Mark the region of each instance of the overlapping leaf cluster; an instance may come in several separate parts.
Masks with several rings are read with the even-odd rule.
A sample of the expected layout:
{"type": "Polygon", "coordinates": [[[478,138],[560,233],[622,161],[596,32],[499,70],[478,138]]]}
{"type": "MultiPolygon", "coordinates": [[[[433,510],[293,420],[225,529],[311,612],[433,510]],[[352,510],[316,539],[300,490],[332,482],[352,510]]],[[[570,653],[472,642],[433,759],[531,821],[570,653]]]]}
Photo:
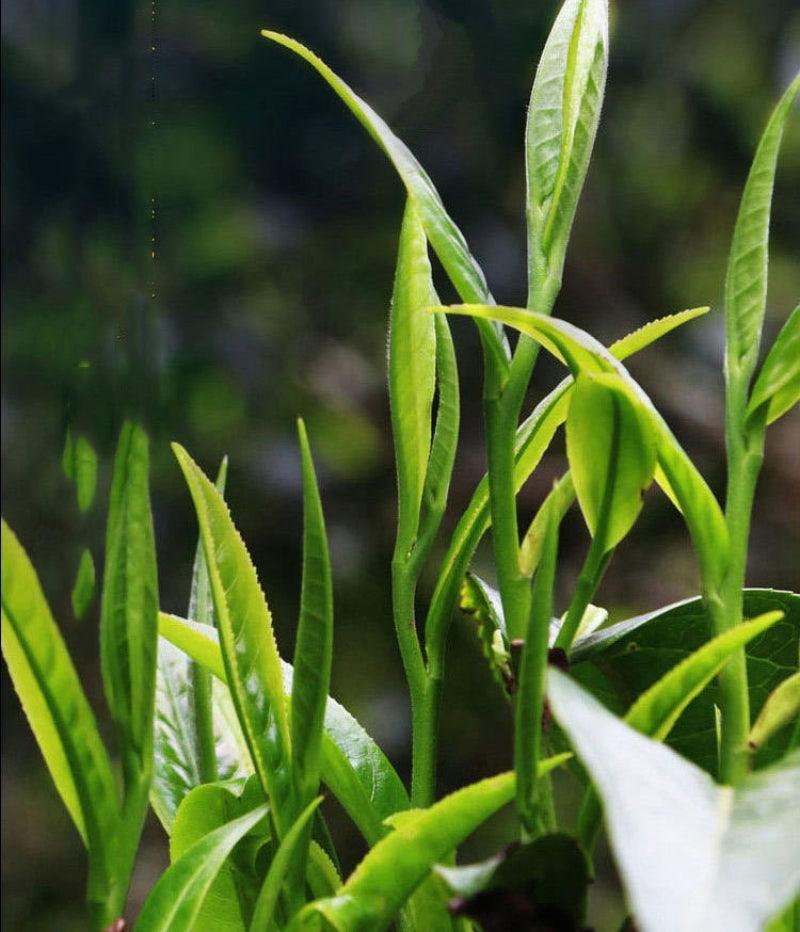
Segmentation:
{"type": "MultiPolygon", "coordinates": [[[[543,51],[534,81],[527,121],[528,307],[495,306],[481,270],[423,168],[381,118],[314,54],[292,38],[263,32],[315,67],[387,155],[407,190],[389,324],[389,398],[397,465],[398,519],[391,574],[394,625],[411,698],[413,765],[409,789],[359,723],[329,695],[334,629],[333,581],[320,493],[305,426],[298,423],[304,506],[302,574],[293,665],[282,660],[258,574],[224,500],[227,460],[214,484],[179,444],[173,447],[196,511],[199,534],[186,619],[159,611],[146,436],[137,424],[122,429],[110,493],[100,624],[101,669],[121,767],[119,778],[26,552],[4,522],[2,576],[3,654],[44,759],[89,854],[88,904],[93,928],[110,928],[122,915],[146,809],[150,804],[170,837],[171,865],[154,886],[135,924],[138,930],[380,930],[396,923],[401,930],[583,927],[595,840],[603,818],[635,922],[644,931],[800,929],[800,878],[800,595],[744,588],[750,517],[767,427],[800,398],[800,308],[795,309],[756,374],[766,298],[769,212],[781,138],[800,84],[798,76],[778,103],[757,150],[736,223],[726,281],[726,443],[729,477],[724,508],[622,361],[709,308],[695,308],[655,320],[609,347],[552,313],[563,275],[568,242],[599,122],[609,53],[607,0],[565,0],[543,51]],[[436,799],[438,725],[449,627],[457,604],[475,620],[483,651],[514,710],[514,769],[436,799]],[[697,556],[701,596],[613,625],[592,602],[616,548],[631,531],[655,482],[681,512],[697,556]],[[484,354],[487,469],[447,544],[424,618],[417,619],[420,577],[441,528],[457,451],[460,411],[457,362],[446,314],[469,315],[478,325],[484,354]],[[560,524],[576,500],[587,524],[589,548],[571,598],[558,618],[555,602],[560,524]],[[518,816],[518,846],[475,865],[455,865],[458,846],[482,823],[512,801],[518,816]],[[564,424],[569,465],[521,534],[516,496],[564,424]],[[363,834],[369,853],[345,879],[320,804],[324,787],[363,834]],[[566,378],[523,419],[522,406],[540,346],[567,368],[566,378]],[[583,801],[575,831],[558,823],[550,774],[563,766],[581,782],[583,801]],[[498,589],[467,571],[476,548],[491,527],[498,589]],[[465,304],[442,308],[434,288],[429,247],[465,304]],[[505,327],[520,332],[512,353],[505,327]]],[[[91,506],[97,482],[97,457],[84,437],[68,438],[63,461],[83,512],[91,506]]],[[[73,599],[76,616],[84,615],[94,592],[94,562],[84,550],[73,599]]]]}

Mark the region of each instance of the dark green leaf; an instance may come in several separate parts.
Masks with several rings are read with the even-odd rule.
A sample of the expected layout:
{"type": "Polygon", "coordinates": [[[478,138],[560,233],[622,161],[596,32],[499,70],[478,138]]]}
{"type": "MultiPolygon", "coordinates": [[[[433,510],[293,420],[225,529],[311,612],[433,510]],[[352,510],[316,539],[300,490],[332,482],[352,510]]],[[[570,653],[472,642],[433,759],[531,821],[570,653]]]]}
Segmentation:
{"type": "Polygon", "coordinates": [[[728,932],[755,932],[790,901],[800,886],[800,807],[796,806],[800,766],[800,751],[786,758],[781,764],[748,777],[734,789],[716,784],[708,775],[664,745],[647,738],[614,716],[569,678],[553,668],[549,673],[548,697],[553,712],[587,768],[603,800],[610,840],[636,923],[649,932],[724,930],[728,932]]]}
{"type": "Polygon", "coordinates": [[[800,398],[800,304],[790,315],[763,363],[748,403],[748,416],[754,415],[762,406],[767,405],[766,423],[772,423],[794,406],[800,398]]]}
{"type": "Polygon", "coordinates": [[[88,511],[94,500],[97,483],[97,457],[93,447],[84,435],[73,436],[68,429],[62,459],[62,466],[65,476],[75,483],[79,510],[83,513],[88,511]]]}
{"type": "Polygon", "coordinates": [[[90,551],[84,547],[81,553],[76,576],[71,595],[72,612],[77,620],[83,620],[94,599],[96,578],[94,562],[90,551]]]}
{"type": "Polygon", "coordinates": [[[279,657],[272,627],[271,616],[254,567],[244,544],[234,525],[223,498],[182,447],[174,443],[173,449],[184,473],[195,505],[208,570],[226,674],[231,693],[256,772],[272,805],[272,816],[282,838],[292,818],[293,800],[288,719],[279,657]]]}
{"type": "MultiPolygon", "coordinates": [[[[712,629],[700,599],[694,598],[605,628],[577,643],[570,657],[574,675],[613,709],[624,710],[677,664],[702,647],[707,642],[712,629]]],[[[754,617],[775,611],[784,612],[784,618],[750,641],[746,648],[751,711],[755,717],[759,714],[768,696],[780,683],[797,670],[800,639],[800,596],[789,592],[752,589],[744,592],[744,616],[754,617]]],[[[718,771],[715,708],[719,701],[716,683],[711,682],[688,706],[670,732],[668,743],[686,757],[713,774],[718,771]]],[[[756,759],[760,766],[775,760],[785,751],[791,730],[784,726],[761,750],[756,759]]]]}
{"type": "Polygon", "coordinates": [[[759,143],[742,196],[729,257],[725,287],[727,338],[727,376],[747,383],[756,364],[766,303],[769,226],[772,197],[781,139],[795,98],[800,90],[800,74],[788,88],[775,108],[759,143]]]}
{"type": "Polygon", "coordinates": [[[113,848],[118,827],[118,805],[117,792],[107,753],[99,735],[94,715],[86,699],[70,657],[52,616],[35,571],[17,538],[3,520],[2,525],[2,649],[12,681],[56,787],[89,851],[90,865],[89,901],[96,927],[117,917],[108,913],[107,893],[112,877],[113,848]]]}
{"type": "Polygon", "coordinates": [[[148,782],[152,769],[154,696],[156,673],[158,590],[155,546],[148,488],[148,443],[146,435],[140,426],[127,422],[122,429],[116,455],[109,505],[101,611],[100,643],[103,679],[108,705],[120,739],[127,790],[148,782]]]}
{"type": "Polygon", "coordinates": [[[145,901],[135,927],[137,932],[191,932],[196,926],[196,921],[215,878],[236,844],[267,815],[268,808],[265,804],[210,832],[186,851],[161,877],[145,901]]]}

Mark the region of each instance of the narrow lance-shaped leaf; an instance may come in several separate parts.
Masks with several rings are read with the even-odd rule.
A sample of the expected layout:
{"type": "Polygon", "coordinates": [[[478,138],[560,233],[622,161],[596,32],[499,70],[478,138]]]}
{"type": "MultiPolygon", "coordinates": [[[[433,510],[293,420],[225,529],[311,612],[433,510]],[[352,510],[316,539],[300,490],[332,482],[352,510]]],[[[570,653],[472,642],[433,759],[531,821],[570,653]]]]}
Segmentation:
{"type": "Polygon", "coordinates": [[[748,403],[747,413],[750,418],[763,406],[767,404],[766,424],[772,423],[793,407],[800,399],[800,304],[790,315],[769,352],[761,368],[748,403]]]}
{"type": "MultiPolygon", "coordinates": [[[[488,477],[484,474],[457,525],[442,563],[426,619],[426,646],[431,664],[436,670],[441,667],[447,630],[462,580],[475,550],[491,522],[488,477]]],[[[558,428],[566,420],[573,383],[572,377],[567,377],[541,401],[517,430],[515,449],[515,491],[519,490],[537,466],[558,428]]],[[[652,321],[613,344],[608,351],[619,360],[639,351],[677,327],[708,312],[708,306],[687,310],[652,321]]]]}
{"type": "Polygon", "coordinates": [[[250,927],[250,932],[278,932],[280,926],[276,923],[273,915],[288,872],[306,836],[306,830],[313,815],[323,798],[318,796],[300,814],[281,843],[271,862],[256,903],[250,927]]]}
{"type": "Polygon", "coordinates": [[[298,426],[303,482],[304,515],[302,586],[300,612],[294,660],[294,676],[291,695],[291,732],[293,773],[301,802],[305,805],[318,789],[320,748],[325,710],[329,688],[333,643],[333,600],[331,571],[322,506],[304,423],[299,419],[298,426]]]}
{"type": "MultiPolygon", "coordinates": [[[[400,813],[391,820],[393,830],[367,854],[334,898],[313,902],[303,910],[292,925],[291,929],[314,928],[319,913],[339,932],[376,932],[387,927],[410,895],[425,879],[434,864],[443,860],[472,832],[498,810],[513,799],[515,788],[514,774],[509,772],[472,784],[444,798],[428,809],[400,813]]],[[[542,762],[539,772],[542,776],[564,761],[569,755],[561,755],[542,762]]]]}
{"type": "Polygon", "coordinates": [[[590,375],[578,374],[566,424],[567,453],[577,497],[588,526],[601,552],[606,553],[618,544],[630,530],[642,507],[642,493],[652,480],[656,462],[655,439],[645,410],[617,375],[590,375]]]}
{"type": "Polygon", "coordinates": [[[147,898],[135,926],[136,932],[191,932],[209,889],[222,866],[235,846],[268,813],[268,807],[263,805],[209,833],[194,845],[161,876],[147,898]]]}
{"type": "MultiPolygon", "coordinates": [[[[348,711],[334,700],[328,697],[321,750],[321,777],[342,805],[369,843],[373,844],[386,833],[381,821],[398,811],[408,808],[409,800],[402,782],[385,755],[348,711]]],[[[226,674],[215,630],[165,613],[159,615],[159,625],[161,634],[224,682],[226,674]]],[[[284,691],[291,696],[293,671],[290,664],[282,662],[284,691]]]]}
{"type": "Polygon", "coordinates": [[[566,0],[557,17],[542,54],[532,88],[526,128],[526,155],[528,198],[529,261],[531,278],[531,293],[535,295],[545,274],[553,279],[556,286],[560,283],[565,251],[579,196],[588,167],[599,119],[605,85],[608,51],[608,0],[566,0]]]}
{"type": "Polygon", "coordinates": [[[156,668],[158,593],[155,546],[148,488],[148,443],[146,435],[140,426],[127,422],[122,429],[116,455],[109,505],[101,613],[100,642],[103,680],[110,711],[120,738],[127,789],[147,781],[152,768],[153,717],[156,668]]]}
{"type": "Polygon", "coordinates": [[[757,359],[766,303],[769,224],[772,198],[781,139],[794,101],[800,89],[800,73],[785,92],[773,112],[758,146],[743,193],[735,227],[729,258],[725,287],[727,342],[727,378],[747,384],[757,359]]]}
{"type": "Polygon", "coordinates": [[[174,443],[173,449],[184,473],[195,505],[210,581],[225,670],[231,693],[256,772],[272,805],[272,815],[281,837],[288,826],[293,805],[289,728],[281,675],[280,661],[272,627],[271,616],[254,567],[222,497],[182,447],[174,443]]]}
{"type": "Polygon", "coordinates": [[[665,746],[642,735],[610,713],[568,677],[551,668],[548,691],[551,708],[589,772],[602,797],[611,843],[637,926],[647,932],[702,932],[709,929],[724,929],[728,932],[755,932],[792,899],[800,885],[800,807],[796,806],[800,766],[800,752],[793,752],[778,765],[750,776],[735,788],[719,786],[709,776],[665,746]]]}
{"type": "Polygon", "coordinates": [[[89,851],[90,875],[88,896],[94,927],[98,928],[118,917],[109,912],[108,892],[112,879],[112,848],[118,823],[118,799],[108,755],[99,735],[94,715],[86,699],[68,652],[52,616],[35,571],[18,539],[3,520],[2,525],[2,650],[14,686],[58,792],[89,851]]]}
{"type": "Polygon", "coordinates": [[[648,412],[656,442],[657,460],[656,480],[660,482],[665,478],[680,507],[694,544],[701,565],[704,582],[711,588],[719,587],[727,566],[728,536],[725,520],[713,494],[645,393],[610,352],[591,336],[568,322],[519,308],[475,305],[463,305],[435,309],[439,311],[494,318],[518,329],[535,339],[570,368],[573,374],[616,373],[648,412]]]}
{"type": "Polygon", "coordinates": [[[399,518],[398,539],[408,552],[413,542],[418,528],[423,490],[431,448],[431,420],[436,368],[436,336],[433,318],[426,310],[435,300],[426,238],[415,203],[409,199],[406,206],[401,232],[390,318],[388,363],[390,405],[397,466],[399,501],[399,518]]]}
{"type": "Polygon", "coordinates": [[[75,483],[77,501],[81,513],[86,513],[90,508],[94,500],[97,484],[97,456],[93,447],[86,437],[81,434],[74,436],[71,431],[67,430],[65,445],[62,458],[62,468],[66,477],[75,483]]]}
{"type": "Polygon", "coordinates": [[[749,743],[751,750],[755,751],[783,726],[795,721],[800,722],[800,671],[787,678],[771,693],[759,714],[750,732],[749,743]]]}
{"type": "Polygon", "coordinates": [[[519,684],[515,709],[515,730],[514,761],[517,778],[516,797],[517,809],[523,824],[531,834],[536,828],[538,768],[542,744],[542,723],[546,666],[553,606],[553,595],[557,560],[559,517],[554,509],[548,515],[542,559],[534,581],[531,608],[520,667],[519,684]]]}
{"type": "MultiPolygon", "coordinates": [[[[428,175],[404,143],[392,132],[383,119],[319,58],[310,50],[292,38],[270,30],[262,30],[262,36],[291,50],[315,69],[349,109],[391,161],[410,197],[415,201],[426,235],[462,300],[491,303],[492,299],[482,271],[470,252],[463,235],[446,211],[439,195],[428,175]]],[[[498,379],[504,377],[508,367],[509,350],[506,338],[498,326],[481,322],[478,327],[489,363],[496,370],[498,379]]]]}
{"type": "Polygon", "coordinates": [[[71,602],[74,616],[78,620],[82,620],[90,608],[95,596],[96,575],[94,561],[90,551],[85,548],[81,552],[75,581],[71,595],[71,602]]]}

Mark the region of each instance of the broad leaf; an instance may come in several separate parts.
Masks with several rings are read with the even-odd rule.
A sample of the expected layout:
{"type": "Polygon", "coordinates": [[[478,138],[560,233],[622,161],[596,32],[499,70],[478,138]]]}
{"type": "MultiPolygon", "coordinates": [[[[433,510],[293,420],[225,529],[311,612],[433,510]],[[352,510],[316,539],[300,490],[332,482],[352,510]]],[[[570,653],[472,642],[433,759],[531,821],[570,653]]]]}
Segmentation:
{"type": "Polygon", "coordinates": [[[800,400],[800,304],[790,315],[769,352],[761,368],[748,403],[748,416],[754,415],[762,406],[767,405],[766,423],[771,423],[778,419],[800,400]]]}
{"type": "Polygon", "coordinates": [[[800,766],[800,751],[776,766],[749,777],[735,789],[717,785],[708,775],[664,745],[648,739],[615,717],[568,677],[551,668],[548,695],[554,713],[592,777],[602,797],[610,839],[637,926],[646,932],[698,931],[723,928],[728,932],[755,932],[790,901],[800,887],[800,807],[796,806],[800,766]]]}
{"type": "MultiPolygon", "coordinates": [[[[712,628],[700,598],[693,598],[610,626],[577,643],[570,656],[573,674],[612,709],[621,713],[679,662],[705,645],[712,628]]],[[[753,617],[776,611],[784,612],[783,619],[749,642],[746,648],[751,714],[757,716],[770,693],[787,677],[797,671],[800,646],[800,596],[790,592],[750,589],[744,591],[744,616],[753,617]]],[[[689,705],[670,733],[668,743],[686,757],[713,774],[718,770],[715,708],[719,703],[717,684],[712,682],[689,705]]],[[[782,756],[789,741],[789,728],[783,727],[759,752],[755,761],[762,766],[782,756]]]]}
{"type": "MultiPolygon", "coordinates": [[[[369,843],[373,844],[386,833],[382,821],[397,811],[408,808],[408,797],[400,779],[384,754],[345,708],[329,697],[326,708],[321,753],[321,775],[324,782],[338,799],[369,843]]],[[[160,633],[223,681],[226,677],[216,631],[161,612],[159,617],[160,633]]],[[[292,667],[285,661],[282,665],[285,693],[292,694],[292,667]]]]}
{"type": "Polygon", "coordinates": [[[271,616],[254,567],[222,497],[182,447],[174,443],[173,448],[183,471],[195,505],[210,581],[225,670],[231,693],[256,772],[272,805],[272,815],[281,838],[288,828],[293,810],[289,728],[279,657],[272,627],[271,616]]]}
{"type": "MultiPolygon", "coordinates": [[[[261,884],[263,868],[268,858],[259,855],[269,847],[271,841],[268,821],[264,820],[253,827],[229,854],[209,887],[195,919],[195,929],[212,929],[216,932],[245,932],[249,924],[261,884]]],[[[253,777],[247,782],[240,780],[206,784],[192,789],[179,806],[170,838],[170,862],[175,864],[196,844],[213,831],[252,811],[266,801],[257,778],[253,777]]]]}
{"type": "Polygon", "coordinates": [[[279,846],[272,860],[257,899],[250,927],[251,932],[277,932],[280,928],[274,919],[274,912],[288,872],[303,842],[308,840],[306,829],[312,816],[322,800],[322,797],[316,797],[300,814],[279,846]]]}
{"type": "Polygon", "coordinates": [[[729,378],[747,383],[757,360],[766,303],[769,225],[772,197],[780,143],[795,98],[800,90],[800,74],[788,88],[775,108],[759,143],[743,193],[731,244],[725,287],[727,342],[727,373],[729,378]]]}
{"type": "Polygon", "coordinates": [[[299,623],[294,658],[294,678],[291,697],[292,768],[301,803],[305,806],[318,789],[320,749],[326,703],[329,689],[333,642],[333,603],[331,571],[322,506],[304,424],[301,419],[298,423],[303,482],[304,514],[302,586],[299,623]]]}
{"type": "Polygon", "coordinates": [[[65,476],[75,483],[76,493],[79,510],[83,513],[87,512],[93,503],[96,491],[98,466],[97,461],[97,456],[93,447],[86,437],[80,434],[75,437],[69,429],[66,436],[62,460],[62,466],[65,476]]]}
{"type": "Polygon", "coordinates": [[[538,66],[529,104],[526,132],[526,155],[528,198],[529,259],[533,294],[544,272],[560,283],[565,251],[579,196],[588,167],[599,118],[605,84],[608,52],[608,0],[566,0],[549,35],[538,66]]]}
{"type": "Polygon", "coordinates": [[[568,322],[519,308],[479,305],[459,305],[434,309],[438,311],[492,318],[516,328],[539,342],[569,368],[573,374],[616,373],[626,384],[647,411],[655,434],[658,468],[654,477],[660,482],[667,481],[672,498],[678,503],[692,538],[701,565],[704,582],[712,589],[720,585],[727,566],[728,535],[724,517],[712,492],[647,396],[610,352],[591,336],[568,322]]]}
{"type": "Polygon", "coordinates": [[[18,539],[3,520],[2,525],[2,650],[13,683],[57,790],[89,851],[91,876],[89,893],[90,905],[99,922],[116,919],[102,912],[110,876],[118,817],[117,792],[107,753],[99,735],[94,715],[86,699],[66,647],[53,619],[35,571],[18,539]]]}
{"type": "Polygon", "coordinates": [[[78,620],[82,620],[88,611],[94,599],[96,578],[95,565],[90,551],[84,547],[81,553],[75,580],[71,594],[71,603],[74,616],[78,620]]]}
{"type": "Polygon", "coordinates": [[[624,538],[634,523],[642,507],[642,493],[652,481],[656,460],[655,439],[645,410],[617,375],[588,375],[578,374],[566,424],[567,453],[577,497],[588,526],[602,553],[608,552],[624,538]]]}
{"type": "MultiPolygon", "coordinates": [[[[477,546],[491,523],[488,477],[484,475],[457,525],[442,563],[426,619],[426,645],[431,665],[441,672],[446,634],[462,581],[477,546]]],[[[535,469],[559,427],[566,419],[573,382],[569,376],[546,396],[517,430],[515,445],[515,491],[519,490],[535,469]]],[[[650,322],[612,345],[608,351],[621,360],[640,350],[682,324],[708,312],[709,308],[702,307],[684,311],[650,322]]],[[[525,556],[524,543],[521,557],[525,556]]]]}
{"type": "MultiPolygon", "coordinates": [[[[387,927],[407,899],[424,880],[435,863],[441,861],[482,823],[513,798],[515,790],[515,775],[510,772],[478,782],[455,792],[426,809],[400,813],[391,820],[392,831],[370,850],[334,898],[314,902],[304,909],[291,928],[320,928],[320,915],[335,929],[345,932],[376,932],[387,927]]],[[[539,773],[543,775],[564,760],[565,755],[542,762],[539,773]]]]}
{"type": "MultiPolygon", "coordinates": [[[[439,195],[427,174],[405,144],[395,136],[384,120],[320,59],[310,50],[292,38],[269,30],[262,30],[262,36],[289,49],[303,59],[318,72],[349,109],[391,161],[410,197],[414,201],[426,235],[462,300],[491,303],[492,299],[482,271],[469,250],[463,235],[446,211],[439,195]]],[[[487,356],[501,378],[508,368],[508,345],[500,327],[480,322],[478,326],[487,356]]]]}
{"type": "Polygon", "coordinates": [[[148,486],[148,439],[140,426],[127,422],[122,429],[115,459],[108,514],[100,628],[101,664],[106,697],[121,744],[126,791],[148,782],[152,771],[154,698],[156,674],[158,592],[155,546],[148,486]]]}
{"type": "Polygon", "coordinates": [[[401,232],[390,318],[388,349],[389,395],[397,466],[400,521],[399,533],[409,546],[416,535],[431,444],[431,421],[436,369],[436,337],[433,318],[426,309],[436,302],[428,256],[427,240],[414,201],[408,200],[406,206],[401,232]]]}
{"type": "Polygon", "coordinates": [[[268,809],[267,805],[261,805],[250,812],[210,832],[186,851],[161,877],[147,898],[135,926],[136,932],[191,932],[195,927],[196,921],[212,883],[231,852],[240,840],[266,816],[268,809]]]}

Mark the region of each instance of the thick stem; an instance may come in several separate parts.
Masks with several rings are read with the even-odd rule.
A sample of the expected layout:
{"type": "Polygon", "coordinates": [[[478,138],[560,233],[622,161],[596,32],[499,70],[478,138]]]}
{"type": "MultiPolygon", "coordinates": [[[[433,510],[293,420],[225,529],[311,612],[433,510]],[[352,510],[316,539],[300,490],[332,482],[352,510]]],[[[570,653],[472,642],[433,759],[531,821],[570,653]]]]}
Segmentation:
{"type": "Polygon", "coordinates": [[[194,719],[198,756],[198,766],[201,782],[206,783],[215,782],[218,778],[212,703],[212,684],[209,672],[196,663],[192,663],[191,676],[194,719]]]}

